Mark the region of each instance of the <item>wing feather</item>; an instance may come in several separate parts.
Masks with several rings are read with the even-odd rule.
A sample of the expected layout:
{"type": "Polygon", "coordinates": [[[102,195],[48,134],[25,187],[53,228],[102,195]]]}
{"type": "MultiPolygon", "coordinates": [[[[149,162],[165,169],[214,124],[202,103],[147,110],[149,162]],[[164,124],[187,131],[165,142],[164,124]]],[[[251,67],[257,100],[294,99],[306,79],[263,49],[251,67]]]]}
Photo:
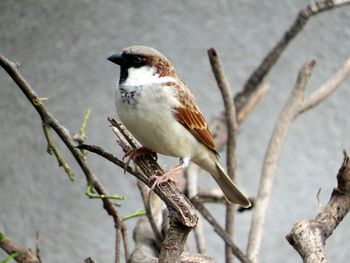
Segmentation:
{"type": "Polygon", "coordinates": [[[196,137],[197,140],[203,144],[216,153],[216,146],[212,135],[205,120],[196,103],[194,97],[184,83],[172,82],[167,85],[176,89],[176,94],[180,102],[180,106],[179,106],[174,109],[175,113],[175,118],[196,137]]]}

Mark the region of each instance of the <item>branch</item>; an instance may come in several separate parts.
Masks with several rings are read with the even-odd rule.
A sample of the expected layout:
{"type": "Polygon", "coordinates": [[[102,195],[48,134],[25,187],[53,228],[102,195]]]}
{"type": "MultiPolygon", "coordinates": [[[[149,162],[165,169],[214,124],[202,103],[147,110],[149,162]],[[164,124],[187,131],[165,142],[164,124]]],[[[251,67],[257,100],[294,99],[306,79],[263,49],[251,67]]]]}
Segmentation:
{"type": "MultiPolygon", "coordinates": [[[[208,50],[208,54],[211,66],[223,99],[225,108],[226,123],[227,129],[227,142],[226,155],[227,171],[229,176],[235,181],[236,163],[235,150],[236,146],[237,128],[236,110],[232,97],[231,87],[224,73],[223,66],[215,50],[212,48],[208,50]]],[[[231,204],[226,204],[226,214],[225,229],[230,237],[233,239],[234,233],[234,208],[231,204]]],[[[233,256],[230,248],[227,244],[225,247],[226,263],[233,263],[233,256]]]]}
{"type": "MultiPolygon", "coordinates": [[[[194,207],[176,187],[173,183],[168,182],[155,188],[154,192],[163,200],[167,207],[169,212],[169,222],[170,226],[167,232],[160,251],[159,260],[160,263],[165,262],[178,262],[183,251],[189,232],[196,226],[198,219],[194,207]]],[[[154,159],[150,156],[145,155],[138,157],[135,161],[138,166],[146,176],[146,180],[141,180],[150,188],[152,184],[149,179],[153,175],[157,174],[161,176],[164,172],[154,159]]],[[[119,142],[125,152],[130,148],[138,148],[139,146],[137,142],[119,120],[109,119],[114,128],[113,130],[119,138],[119,142]]]]}
{"type": "Polygon", "coordinates": [[[205,207],[202,202],[198,197],[195,197],[191,199],[191,201],[196,208],[214,229],[217,234],[224,240],[225,244],[226,244],[231,248],[232,252],[241,262],[246,263],[251,263],[251,262],[247,256],[235,245],[231,238],[228,234],[220,225],[216,220],[205,207]]]}
{"type": "MultiPolygon", "coordinates": [[[[154,189],[154,191],[166,204],[169,210],[175,210],[178,214],[177,216],[179,221],[183,224],[189,227],[195,227],[197,221],[197,217],[195,211],[193,207],[178,189],[171,183],[165,183],[154,189]]],[[[160,175],[164,172],[151,156],[145,155],[138,158],[135,162],[144,173],[140,173],[132,169],[130,166],[126,167],[124,163],[112,154],[107,152],[99,146],[83,144],[77,147],[80,149],[84,149],[99,155],[110,161],[120,167],[124,169],[131,174],[141,181],[149,187],[153,184],[150,182],[149,177],[154,174],[160,174],[160,175]]],[[[117,125],[117,128],[125,129],[121,122],[116,120],[112,119],[113,125],[117,125]]],[[[125,149],[131,148],[131,146],[127,146],[125,149]]],[[[132,136],[128,138],[134,140],[132,136]]]]}
{"type": "MultiPolygon", "coordinates": [[[[93,186],[97,193],[101,195],[109,195],[107,191],[92,172],[81,152],[77,149],[71,136],[66,128],[60,124],[54,116],[48,111],[40,98],[30,85],[22,76],[17,69],[15,63],[11,62],[0,53],[0,64],[26,96],[38,113],[44,125],[53,129],[65,144],[81,168],[85,176],[87,183],[93,186]]],[[[125,229],[125,225],[114,204],[110,200],[103,198],[102,200],[104,208],[111,217],[113,218],[116,229],[116,254],[115,263],[119,262],[120,250],[120,241],[121,229],[125,229]]],[[[128,251],[124,256],[128,257],[128,251]]]]}
{"type": "MultiPolygon", "coordinates": [[[[173,183],[167,182],[155,188],[154,191],[164,202],[169,210],[170,222],[170,227],[162,244],[158,262],[178,262],[183,251],[186,240],[189,233],[196,225],[198,220],[194,207],[176,187],[173,183]]],[[[136,159],[135,162],[142,171],[144,173],[139,173],[133,170],[129,167],[124,168],[125,164],[111,154],[96,146],[83,144],[79,146],[79,148],[91,151],[109,160],[129,172],[149,187],[153,185],[149,179],[153,174],[161,175],[165,172],[162,169],[152,157],[147,155],[141,156],[136,159]]],[[[139,147],[138,143],[127,130],[119,120],[109,119],[112,125],[112,129],[116,134],[118,138],[118,142],[125,152],[133,148],[139,147]]]]}
{"type": "MultiPolygon", "coordinates": [[[[237,123],[240,124],[261,100],[268,90],[269,86],[268,83],[264,81],[264,79],[292,40],[300,33],[309,19],[310,18],[324,11],[343,6],[343,5],[350,4],[350,0],[322,0],[311,4],[304,9],[300,11],[294,22],[288,30],[284,34],[280,40],[276,45],[266,56],[257,68],[253,72],[245,83],[241,91],[235,95],[234,100],[236,108],[237,119],[237,123]]],[[[220,112],[210,121],[209,126],[214,136],[218,151],[221,151],[226,144],[227,138],[227,130],[224,118],[224,112],[220,112]]]]}
{"type": "Polygon", "coordinates": [[[157,246],[159,248],[161,248],[161,243],[164,238],[160,232],[157,224],[156,223],[155,216],[159,217],[161,216],[161,212],[159,208],[156,215],[153,214],[152,211],[153,206],[155,206],[151,204],[157,203],[156,200],[153,201],[151,194],[148,187],[139,180],[137,183],[138,188],[139,188],[144,205],[147,217],[148,217],[149,222],[154,234],[154,238],[157,246]]]}
{"type": "Polygon", "coordinates": [[[305,263],[327,262],[325,251],[325,243],[328,238],[350,210],[350,160],[348,155],[344,150],[344,159],[341,167],[339,170],[337,177],[337,187],[333,191],[330,199],[328,203],[317,215],[314,220],[303,220],[293,226],[292,231],[285,237],[288,241],[299,253],[305,263]]]}
{"type": "Polygon", "coordinates": [[[302,112],[306,111],[316,106],[325,99],[329,96],[339,87],[341,83],[343,83],[350,73],[350,58],[349,56],[345,62],[336,73],[332,76],[318,89],[311,94],[304,102],[301,111],[302,112]]]}
{"type": "Polygon", "coordinates": [[[40,258],[32,251],[13,241],[7,237],[0,233],[0,246],[6,253],[10,255],[15,252],[17,252],[19,256],[15,256],[14,259],[16,262],[37,263],[41,263],[40,258]]]}
{"type": "Polygon", "coordinates": [[[304,9],[300,11],[294,22],[289,29],[285,33],[280,40],[276,45],[267,55],[258,67],[254,71],[248,79],[245,84],[242,90],[234,97],[236,108],[238,113],[245,110],[246,105],[249,105],[249,101],[254,94],[257,88],[275,64],[280,57],[283,52],[291,41],[300,33],[310,18],[324,11],[350,3],[350,0],[320,0],[322,1],[315,2],[309,5],[304,9]]]}
{"type": "Polygon", "coordinates": [[[278,158],[288,131],[288,129],[292,122],[296,118],[297,109],[299,109],[303,99],[304,91],[307,81],[315,65],[315,61],[311,61],[303,66],[299,72],[297,82],[287,103],[280,115],[275,127],[268,146],[263,165],[262,173],[259,185],[259,188],[252,220],[247,251],[248,257],[254,262],[256,262],[261,242],[266,213],[272,189],[274,176],[277,165],[278,158]]]}
{"type": "Polygon", "coordinates": [[[340,80],[344,81],[349,72],[347,61],[342,68],[346,68],[346,70],[340,70],[326,82],[327,83],[317,90],[308,97],[304,99],[304,92],[308,79],[315,64],[314,60],[303,66],[298,75],[297,82],[288,101],[279,118],[274,129],[265,157],[259,186],[258,195],[256,199],[256,204],[252,220],[247,251],[249,258],[254,262],[256,261],[260,246],[267,208],[272,190],[273,182],[279,156],[287,134],[290,125],[300,114],[311,108],[326,98],[341,84],[340,80]],[[338,81],[329,81],[336,79],[338,81]],[[331,84],[325,85],[328,83],[333,83],[331,84]]]}
{"type": "MultiPolygon", "coordinates": [[[[148,219],[142,216],[138,221],[134,229],[133,237],[135,244],[135,248],[132,253],[130,259],[130,263],[157,263],[158,259],[157,257],[158,253],[155,247],[154,242],[154,237],[153,232],[149,223],[148,219]]],[[[193,263],[197,262],[206,263],[214,263],[215,261],[211,258],[207,256],[199,254],[195,254],[186,252],[184,252],[181,256],[179,263],[193,263]]]]}
{"type": "MultiPolygon", "coordinates": [[[[186,181],[186,189],[187,195],[190,199],[197,195],[198,189],[198,174],[200,170],[199,166],[196,165],[191,163],[188,168],[184,170],[186,181]]],[[[194,230],[194,234],[198,253],[203,254],[207,254],[208,249],[207,248],[206,242],[204,234],[203,223],[203,218],[199,217],[196,228],[194,230]]],[[[220,189],[221,193],[223,192],[220,189]]]]}

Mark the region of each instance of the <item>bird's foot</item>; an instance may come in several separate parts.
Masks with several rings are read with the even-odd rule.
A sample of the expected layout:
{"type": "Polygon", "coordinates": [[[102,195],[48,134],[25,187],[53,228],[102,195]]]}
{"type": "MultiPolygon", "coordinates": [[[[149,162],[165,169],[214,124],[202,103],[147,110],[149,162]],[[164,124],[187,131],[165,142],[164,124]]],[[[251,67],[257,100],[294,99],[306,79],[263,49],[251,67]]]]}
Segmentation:
{"type": "Polygon", "coordinates": [[[156,152],[154,152],[145,147],[141,147],[139,148],[130,150],[123,156],[122,160],[124,161],[125,158],[127,158],[125,162],[124,171],[125,174],[126,172],[126,170],[131,160],[135,161],[137,158],[143,155],[149,154],[150,155],[157,161],[157,156],[156,152]]]}
{"type": "Polygon", "coordinates": [[[171,177],[171,175],[185,168],[182,161],[180,164],[166,171],[161,175],[160,176],[156,175],[154,175],[150,176],[149,180],[151,181],[155,180],[154,181],[150,189],[150,191],[153,191],[155,188],[156,187],[165,182],[171,182],[175,184],[177,183],[177,181],[171,177]]]}
{"type": "Polygon", "coordinates": [[[172,175],[170,174],[174,173],[170,170],[165,172],[161,175],[159,177],[158,175],[154,175],[150,176],[149,180],[151,181],[155,180],[154,181],[150,189],[150,191],[152,191],[161,184],[167,182],[171,182],[175,184],[178,182],[170,176],[172,175]]]}

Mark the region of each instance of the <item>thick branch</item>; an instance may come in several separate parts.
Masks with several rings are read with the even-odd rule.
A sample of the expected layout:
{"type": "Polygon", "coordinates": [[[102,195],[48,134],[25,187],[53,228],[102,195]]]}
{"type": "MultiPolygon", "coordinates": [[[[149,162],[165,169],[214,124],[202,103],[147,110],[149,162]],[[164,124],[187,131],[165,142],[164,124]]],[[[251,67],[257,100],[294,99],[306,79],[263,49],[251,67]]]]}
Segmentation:
{"type": "MultiPolygon", "coordinates": [[[[183,224],[188,227],[195,227],[198,219],[194,208],[180,191],[179,191],[173,183],[165,183],[155,188],[154,191],[165,203],[169,209],[177,212],[177,219],[183,224]]],[[[151,156],[145,155],[139,157],[135,162],[144,173],[139,173],[135,171],[130,167],[126,167],[126,171],[133,175],[149,187],[153,184],[150,182],[149,177],[155,174],[161,175],[164,171],[151,156]]],[[[78,147],[92,152],[93,152],[103,157],[124,169],[125,167],[123,162],[100,147],[92,145],[83,144],[78,147]]],[[[122,123],[118,120],[110,119],[112,123],[117,129],[126,130],[122,123]]],[[[129,132],[128,134],[121,134],[118,136],[125,136],[129,138],[123,142],[130,141],[136,142],[129,132]]],[[[135,146],[130,145],[123,149],[128,149],[135,146]]]]}
{"type": "MultiPolygon", "coordinates": [[[[158,262],[179,262],[181,254],[183,251],[188,234],[196,225],[198,220],[194,207],[176,187],[173,183],[167,182],[155,188],[154,191],[165,203],[169,211],[170,217],[170,228],[167,232],[165,239],[162,244],[158,262]]],[[[162,169],[152,157],[153,156],[144,155],[137,158],[135,161],[139,168],[142,170],[143,174],[133,171],[130,167],[126,167],[127,172],[128,171],[149,187],[151,187],[152,183],[149,179],[153,174],[161,175],[165,172],[162,169]]],[[[124,151],[134,148],[139,147],[138,143],[126,129],[120,121],[112,119],[109,119],[113,126],[113,130],[118,137],[118,141],[124,151]]],[[[88,150],[98,154],[103,157],[124,168],[125,164],[111,154],[96,146],[88,145],[80,145],[79,148],[88,150]]]]}
{"type": "Polygon", "coordinates": [[[350,158],[344,150],[344,159],[341,167],[338,172],[337,179],[338,185],[333,191],[330,199],[327,205],[319,212],[314,220],[303,220],[293,226],[292,231],[285,237],[288,241],[299,253],[305,263],[310,263],[327,262],[325,251],[325,243],[328,238],[350,210],[350,158]]]}
{"type": "MultiPolygon", "coordinates": [[[[178,263],[184,248],[187,238],[187,237],[191,230],[191,228],[185,226],[178,221],[177,220],[173,221],[171,219],[170,223],[170,227],[167,232],[166,236],[162,244],[162,248],[159,257],[159,262],[170,263],[178,263]]],[[[176,216],[172,216],[170,213],[170,219],[178,217],[176,216]]],[[[174,211],[171,212],[174,213],[174,211]]]]}

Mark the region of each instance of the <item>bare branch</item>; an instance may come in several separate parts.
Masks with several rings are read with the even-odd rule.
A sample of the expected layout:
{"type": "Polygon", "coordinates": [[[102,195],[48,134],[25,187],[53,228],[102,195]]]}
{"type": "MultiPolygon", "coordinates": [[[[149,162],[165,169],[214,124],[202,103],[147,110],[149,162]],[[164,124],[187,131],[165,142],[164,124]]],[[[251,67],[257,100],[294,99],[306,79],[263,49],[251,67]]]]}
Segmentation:
{"type": "MultiPolygon", "coordinates": [[[[159,257],[159,262],[178,262],[183,251],[189,232],[196,226],[198,219],[194,207],[171,182],[167,182],[155,188],[154,192],[164,201],[169,211],[170,219],[170,227],[162,244],[159,257]]],[[[131,167],[126,167],[126,170],[136,177],[149,187],[153,186],[149,179],[152,175],[156,174],[160,175],[164,173],[164,172],[154,159],[151,156],[145,155],[137,158],[135,162],[142,171],[144,175],[135,171],[130,171],[131,167]]],[[[136,141],[119,120],[109,119],[115,129],[112,130],[118,135],[119,143],[125,151],[138,146],[136,141]]],[[[122,162],[123,168],[125,164],[111,154],[106,152],[100,147],[88,145],[80,145],[79,148],[88,150],[98,154],[107,159],[120,166],[122,162]]]]}
{"type": "Polygon", "coordinates": [[[247,251],[247,255],[251,261],[256,262],[261,242],[266,213],[272,190],[274,176],[277,165],[278,158],[288,131],[288,129],[292,122],[294,120],[302,102],[305,87],[316,61],[314,61],[304,64],[299,73],[296,84],[286,105],[280,115],[275,127],[268,146],[263,165],[262,173],[259,185],[259,188],[252,220],[247,251]]]}
{"type": "Polygon", "coordinates": [[[13,253],[13,252],[17,252],[19,256],[14,257],[15,262],[37,263],[41,263],[41,262],[39,258],[36,254],[30,250],[32,249],[28,249],[10,239],[2,234],[1,233],[0,244],[0,248],[4,250],[9,255],[13,253]]]}
{"type": "MultiPolygon", "coordinates": [[[[223,99],[225,108],[226,124],[228,137],[227,142],[226,155],[227,171],[229,176],[235,181],[236,163],[235,153],[237,132],[237,128],[236,111],[234,103],[232,97],[231,87],[224,73],[223,66],[215,50],[212,48],[208,50],[208,54],[211,66],[223,99]]],[[[230,237],[233,239],[234,233],[234,208],[231,204],[226,204],[226,216],[225,229],[230,237]]],[[[225,247],[226,263],[233,263],[233,255],[230,247],[227,244],[225,247]]]]}
{"type": "Polygon", "coordinates": [[[249,263],[251,262],[247,256],[235,245],[231,238],[227,233],[220,225],[216,220],[205,207],[202,202],[198,197],[195,197],[191,199],[191,201],[196,208],[208,222],[210,224],[211,224],[217,234],[224,240],[225,244],[229,245],[231,249],[233,254],[242,262],[245,263],[249,263]]]}
{"type": "Polygon", "coordinates": [[[40,248],[41,239],[39,231],[36,231],[35,247],[35,252],[38,259],[40,263],[42,262],[40,248]]]}
{"type": "MultiPolygon", "coordinates": [[[[165,238],[162,244],[162,248],[159,257],[159,262],[170,263],[175,263],[179,262],[181,254],[182,254],[186,240],[188,235],[192,228],[187,227],[176,220],[174,221],[171,220],[177,217],[170,214],[170,222],[170,226],[168,230],[165,238]]],[[[175,211],[170,211],[170,213],[175,213],[175,211]]]]}
{"type": "Polygon", "coordinates": [[[74,174],[72,171],[72,170],[67,162],[63,157],[58,149],[54,143],[54,142],[51,135],[50,129],[47,125],[43,123],[43,130],[45,137],[47,141],[47,151],[50,155],[53,154],[54,154],[58,162],[59,166],[62,166],[64,170],[67,174],[70,180],[73,181],[74,181],[74,174]]]}
{"type": "MultiPolygon", "coordinates": [[[[177,188],[171,183],[165,183],[155,189],[154,191],[166,204],[169,210],[175,210],[178,214],[177,216],[179,221],[180,221],[185,225],[189,227],[194,227],[197,221],[197,217],[195,211],[193,207],[177,188]]],[[[139,173],[135,171],[130,167],[126,167],[126,171],[133,175],[140,180],[149,187],[153,186],[149,180],[149,177],[154,174],[161,174],[164,172],[159,165],[155,161],[151,156],[144,155],[140,157],[136,160],[136,164],[140,167],[143,173],[139,173]]],[[[103,157],[117,165],[123,168],[125,164],[120,160],[100,147],[92,145],[83,144],[78,147],[81,149],[85,149],[89,151],[93,152],[103,157]]],[[[114,120],[113,119],[113,123],[117,123],[119,128],[125,129],[125,128],[120,121],[114,120]]],[[[125,146],[125,149],[132,146],[125,146]]]]}
{"type": "Polygon", "coordinates": [[[337,179],[338,185],[333,191],[330,199],[327,205],[321,209],[314,220],[303,220],[293,226],[292,231],[285,237],[288,241],[299,253],[305,263],[310,263],[327,262],[325,251],[325,243],[328,238],[350,210],[350,158],[344,150],[344,159],[341,167],[338,172],[337,179]]]}
{"type": "Polygon", "coordinates": [[[247,117],[255,108],[265,95],[269,89],[269,85],[268,81],[266,81],[262,80],[256,88],[253,94],[251,95],[250,96],[249,100],[246,100],[245,104],[243,105],[239,111],[237,109],[237,123],[239,124],[243,122],[247,117]]]}
{"type": "MultiPolygon", "coordinates": [[[[154,234],[156,243],[158,248],[160,249],[161,248],[161,244],[164,238],[161,234],[157,225],[155,221],[154,215],[151,210],[152,209],[151,200],[151,194],[145,184],[141,183],[141,181],[138,181],[137,184],[138,188],[139,188],[144,205],[147,217],[148,217],[149,222],[154,234]]],[[[157,211],[160,213],[161,215],[161,211],[157,211]]],[[[161,216],[157,214],[156,216],[161,216]]]]}
{"type": "MultiPolygon", "coordinates": [[[[135,243],[135,248],[132,253],[130,259],[130,263],[157,263],[158,259],[157,257],[159,252],[155,246],[154,241],[154,237],[153,232],[149,224],[149,220],[144,217],[140,217],[135,227],[133,235],[135,243]]],[[[197,262],[206,263],[214,263],[215,261],[211,258],[207,256],[203,255],[186,252],[184,252],[181,256],[179,263],[193,263],[197,262]]]]}
{"type": "Polygon", "coordinates": [[[247,80],[242,90],[235,97],[235,102],[236,108],[238,113],[242,111],[242,108],[250,103],[246,101],[249,101],[252,96],[254,96],[255,90],[272,68],[288,45],[302,30],[310,18],[324,11],[350,3],[350,0],[323,0],[316,2],[312,3],[304,9],[300,11],[297,17],[294,22],[289,29],[285,33],[281,39],[271,51],[267,55],[262,62],[247,80]]]}
{"type": "Polygon", "coordinates": [[[97,263],[95,260],[90,257],[89,257],[85,259],[84,262],[85,263],[97,263]]]}
{"type": "MultiPolygon", "coordinates": [[[[191,163],[189,167],[183,172],[185,172],[186,184],[186,189],[187,195],[190,199],[195,196],[197,195],[198,189],[198,174],[200,170],[199,166],[196,165],[191,163]]],[[[204,232],[203,225],[203,218],[199,217],[196,228],[194,228],[194,235],[197,247],[197,249],[198,253],[203,254],[207,254],[208,249],[207,248],[204,232]]]]}
{"type": "MultiPolygon", "coordinates": [[[[22,91],[41,117],[42,123],[53,129],[65,144],[74,157],[84,173],[87,183],[93,186],[97,193],[101,195],[109,195],[107,191],[92,172],[90,168],[86,162],[84,157],[80,151],[76,147],[73,139],[66,128],[60,124],[57,120],[45,107],[41,99],[27,81],[22,76],[17,69],[16,65],[0,54],[0,64],[14,81],[22,91]]],[[[119,262],[119,257],[120,253],[119,250],[120,230],[124,224],[121,217],[116,209],[115,205],[109,200],[104,198],[102,200],[104,208],[113,219],[117,233],[116,243],[117,241],[116,249],[117,247],[115,263],[119,262]]]]}
{"type": "Polygon", "coordinates": [[[338,88],[341,83],[343,83],[350,73],[350,56],[336,73],[329,78],[320,88],[315,91],[305,99],[301,111],[302,112],[306,111],[317,105],[329,96],[338,88]]]}

